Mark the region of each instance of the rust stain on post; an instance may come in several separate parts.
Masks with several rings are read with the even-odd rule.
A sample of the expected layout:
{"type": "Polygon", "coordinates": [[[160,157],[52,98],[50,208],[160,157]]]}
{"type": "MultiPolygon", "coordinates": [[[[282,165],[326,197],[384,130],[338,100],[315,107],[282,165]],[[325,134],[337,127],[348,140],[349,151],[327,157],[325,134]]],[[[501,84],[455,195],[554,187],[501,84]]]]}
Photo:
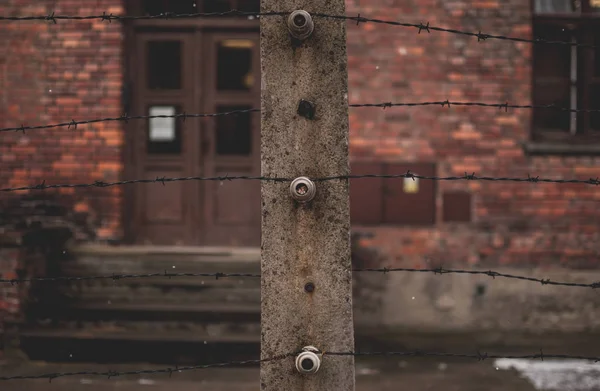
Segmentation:
{"type": "MultiPolygon", "coordinates": [[[[267,358],[301,350],[304,346],[312,345],[323,351],[354,351],[351,274],[349,198],[347,180],[316,182],[316,195],[310,203],[300,204],[291,198],[289,183],[263,182],[261,187],[262,203],[262,238],[261,253],[262,285],[261,358],[267,358]],[[307,275],[315,287],[311,293],[306,292],[307,275]]],[[[314,17],[314,30],[311,36],[300,44],[293,45],[287,26],[287,16],[269,16],[261,18],[261,92],[262,128],[261,133],[262,175],[293,178],[304,176],[313,178],[349,174],[346,30],[344,21],[314,17]],[[309,119],[298,114],[298,103],[303,100],[309,101],[317,107],[318,115],[309,119]]],[[[261,390],[277,391],[316,390],[354,391],[354,357],[325,355],[319,371],[311,375],[302,375],[295,370],[294,358],[263,363],[261,367],[261,390]]],[[[306,10],[310,13],[345,15],[344,0],[315,1],[281,0],[261,0],[261,12],[306,10]]]]}

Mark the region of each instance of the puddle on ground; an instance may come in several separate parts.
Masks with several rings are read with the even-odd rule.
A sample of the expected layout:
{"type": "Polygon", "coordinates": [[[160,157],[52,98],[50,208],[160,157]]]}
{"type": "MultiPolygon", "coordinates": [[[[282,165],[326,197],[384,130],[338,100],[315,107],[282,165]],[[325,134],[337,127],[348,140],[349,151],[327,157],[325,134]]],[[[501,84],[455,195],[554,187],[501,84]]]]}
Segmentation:
{"type": "Polygon", "coordinates": [[[494,364],[498,369],[503,370],[514,369],[530,382],[537,390],[544,391],[596,391],[600,390],[600,363],[581,360],[548,361],[516,359],[497,359],[494,364]]]}

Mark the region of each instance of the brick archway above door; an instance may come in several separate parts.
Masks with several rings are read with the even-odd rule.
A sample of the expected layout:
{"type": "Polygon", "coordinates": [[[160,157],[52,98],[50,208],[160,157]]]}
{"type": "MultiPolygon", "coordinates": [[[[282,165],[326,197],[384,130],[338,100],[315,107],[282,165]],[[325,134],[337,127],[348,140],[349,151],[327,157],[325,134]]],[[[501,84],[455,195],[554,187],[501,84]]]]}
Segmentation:
{"type": "MultiPolygon", "coordinates": [[[[172,115],[178,113],[218,113],[260,107],[259,25],[256,20],[233,18],[193,18],[169,20],[134,20],[129,27],[127,43],[129,81],[131,90],[130,115],[172,115]]],[[[183,181],[132,188],[127,194],[128,236],[132,243],[159,245],[257,246],[260,242],[260,183],[253,181],[229,181],[221,183],[209,181],[183,181]]],[[[260,117],[257,112],[236,115],[186,119],[156,118],[129,124],[126,171],[130,176],[139,178],[255,175],[260,174],[260,117]]],[[[137,3],[142,13],[160,12],[160,1],[137,3]]],[[[190,12],[187,10],[165,9],[169,12],[190,12]]]]}

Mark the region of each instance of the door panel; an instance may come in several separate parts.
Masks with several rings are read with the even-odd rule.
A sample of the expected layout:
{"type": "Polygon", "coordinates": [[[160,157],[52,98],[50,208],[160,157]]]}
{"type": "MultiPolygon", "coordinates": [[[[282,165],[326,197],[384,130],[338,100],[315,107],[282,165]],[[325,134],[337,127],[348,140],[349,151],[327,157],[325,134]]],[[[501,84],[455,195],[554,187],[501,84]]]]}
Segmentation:
{"type": "MultiPolygon", "coordinates": [[[[145,203],[144,207],[145,211],[145,219],[146,223],[154,224],[158,223],[171,224],[182,224],[184,220],[184,211],[183,207],[184,203],[183,194],[183,182],[173,182],[166,186],[154,186],[151,190],[144,193],[145,197],[145,203]]],[[[160,176],[171,177],[177,172],[162,170],[154,172],[160,176]]]]}
{"type": "MultiPolygon", "coordinates": [[[[247,163],[252,162],[252,157],[254,153],[252,142],[256,135],[254,131],[253,117],[253,113],[239,113],[239,114],[216,117],[214,126],[214,139],[215,145],[214,158],[220,161],[226,161],[236,160],[247,163]]],[[[252,108],[250,104],[234,105],[225,105],[215,104],[216,112],[231,112],[247,110],[252,108]]]]}
{"type": "MultiPolygon", "coordinates": [[[[137,33],[136,38],[136,73],[133,103],[135,114],[142,115],[173,115],[177,113],[194,111],[192,97],[194,77],[190,71],[192,65],[192,35],[177,33],[160,34],[156,33],[137,33]]],[[[193,239],[190,198],[185,196],[194,188],[192,184],[185,182],[169,182],[164,185],[159,183],[135,187],[133,236],[138,243],[159,245],[182,244],[192,244],[193,239]]],[[[165,177],[180,177],[189,176],[190,170],[189,156],[192,152],[188,146],[194,140],[193,121],[184,121],[172,118],[157,118],[136,121],[133,148],[136,177],[149,179],[165,177]]]]}
{"type": "MultiPolygon", "coordinates": [[[[208,35],[205,40],[205,52],[210,53],[207,74],[204,107],[205,112],[227,112],[255,108],[260,106],[260,86],[258,82],[260,73],[259,38],[258,32],[246,33],[219,32],[208,35]]],[[[202,226],[204,242],[211,245],[223,245],[260,246],[260,183],[255,181],[237,180],[220,183],[208,183],[205,187],[204,217],[202,226]]],[[[219,116],[208,122],[205,131],[206,142],[209,146],[204,163],[207,175],[214,176],[254,176],[260,174],[260,115],[256,113],[244,113],[236,115],[219,116]]]]}
{"type": "MultiPolygon", "coordinates": [[[[207,31],[199,29],[187,33],[163,31],[159,32],[135,32],[134,37],[134,50],[131,61],[134,89],[132,115],[172,115],[176,113],[214,113],[248,109],[260,107],[260,67],[258,30],[250,32],[230,31],[207,31]]],[[[260,246],[260,181],[193,181],[158,183],[132,187],[133,222],[130,235],[139,244],[169,245],[260,246]]],[[[128,160],[134,165],[129,171],[137,178],[186,177],[191,176],[257,176],[260,172],[260,113],[246,113],[237,115],[181,119],[163,118],[135,121],[130,124],[132,148],[128,160]]]]}

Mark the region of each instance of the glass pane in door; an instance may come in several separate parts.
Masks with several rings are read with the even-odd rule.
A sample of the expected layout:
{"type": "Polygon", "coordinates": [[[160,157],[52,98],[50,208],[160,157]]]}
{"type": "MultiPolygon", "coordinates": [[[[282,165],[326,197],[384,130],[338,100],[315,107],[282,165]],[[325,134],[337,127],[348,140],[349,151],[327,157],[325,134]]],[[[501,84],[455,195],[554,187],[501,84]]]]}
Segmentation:
{"type": "Polygon", "coordinates": [[[234,9],[238,11],[247,12],[259,12],[260,8],[260,0],[198,0],[193,2],[197,4],[197,8],[203,12],[226,12],[234,9]]]}
{"type": "MultiPolygon", "coordinates": [[[[252,143],[252,124],[251,117],[252,113],[241,113],[243,114],[227,115],[216,117],[216,155],[227,155],[248,156],[252,151],[251,145],[252,143]]],[[[251,109],[251,107],[246,105],[223,105],[217,107],[217,112],[221,113],[234,111],[251,109]]]]}
{"type": "Polygon", "coordinates": [[[228,39],[219,42],[217,50],[217,89],[222,91],[226,90],[233,91],[248,91],[252,88],[254,81],[252,71],[252,63],[253,49],[255,44],[254,41],[246,39],[228,39]]]}
{"type": "Polygon", "coordinates": [[[245,12],[256,12],[256,13],[260,12],[260,0],[237,0],[237,4],[236,6],[238,10],[245,12]]]}
{"type": "Polygon", "coordinates": [[[566,0],[534,0],[534,12],[538,14],[565,13],[569,13],[576,12],[580,11],[580,1],[566,0]]]}
{"type": "Polygon", "coordinates": [[[593,44],[595,47],[591,50],[593,50],[593,66],[594,78],[600,78],[600,31],[596,33],[594,37],[593,44]]]}
{"type": "Polygon", "coordinates": [[[147,56],[146,60],[147,72],[147,88],[152,89],[169,90],[181,88],[182,56],[182,45],[180,41],[172,40],[164,40],[159,41],[151,41],[147,42],[147,56]]]}
{"type": "MultiPolygon", "coordinates": [[[[589,92],[589,110],[600,110],[600,83],[594,83],[589,86],[590,91],[589,92]]],[[[595,112],[590,113],[590,128],[595,131],[600,131],[600,112],[595,111],[595,112]]]]}
{"type": "Polygon", "coordinates": [[[142,3],[142,11],[144,15],[159,15],[165,13],[174,13],[178,14],[187,13],[197,13],[197,2],[193,0],[144,0],[142,3]]]}
{"type": "Polygon", "coordinates": [[[229,11],[234,8],[229,0],[203,0],[199,2],[201,2],[202,12],[209,12],[207,13],[216,12],[225,12],[229,11]]]}

